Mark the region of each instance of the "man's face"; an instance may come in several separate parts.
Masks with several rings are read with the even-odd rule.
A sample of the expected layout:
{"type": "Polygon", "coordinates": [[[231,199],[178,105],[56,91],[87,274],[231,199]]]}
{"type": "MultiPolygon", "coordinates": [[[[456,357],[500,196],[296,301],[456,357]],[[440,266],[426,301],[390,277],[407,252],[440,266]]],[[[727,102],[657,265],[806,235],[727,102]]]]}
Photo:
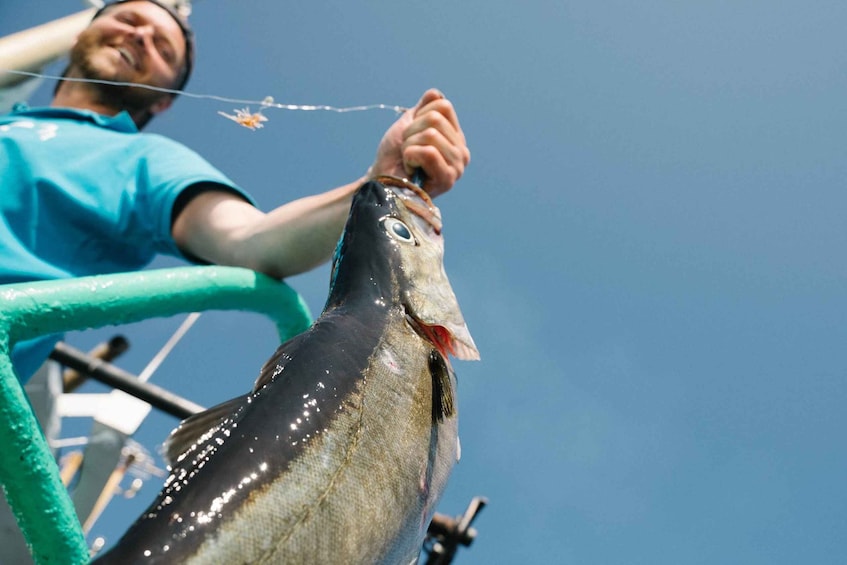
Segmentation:
{"type": "MultiPolygon", "coordinates": [[[[130,82],[165,88],[173,88],[179,82],[185,67],[185,39],[179,25],[168,12],[151,2],[139,1],[119,4],[107,9],[80,34],[71,53],[71,65],[77,68],[85,78],[122,82],[130,82]]],[[[105,89],[113,95],[118,95],[129,108],[142,107],[162,98],[162,94],[144,89],[122,88],[105,89]]]]}

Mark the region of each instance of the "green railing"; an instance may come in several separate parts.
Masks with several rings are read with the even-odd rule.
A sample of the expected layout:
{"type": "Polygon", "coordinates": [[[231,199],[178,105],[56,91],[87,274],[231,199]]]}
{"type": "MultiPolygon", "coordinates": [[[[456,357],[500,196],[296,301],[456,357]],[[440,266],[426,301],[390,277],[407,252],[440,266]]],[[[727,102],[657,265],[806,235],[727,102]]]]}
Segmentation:
{"type": "Polygon", "coordinates": [[[284,340],[308,328],[312,318],[302,298],[288,285],[246,269],[227,267],[184,267],[56,281],[46,281],[0,286],[0,476],[7,498],[37,564],[83,564],[89,561],[88,549],[71,501],[60,479],[57,467],[12,367],[9,354],[14,343],[47,334],[136,322],[144,319],[207,310],[243,310],[263,313],[276,322],[280,337],[284,340]]]}

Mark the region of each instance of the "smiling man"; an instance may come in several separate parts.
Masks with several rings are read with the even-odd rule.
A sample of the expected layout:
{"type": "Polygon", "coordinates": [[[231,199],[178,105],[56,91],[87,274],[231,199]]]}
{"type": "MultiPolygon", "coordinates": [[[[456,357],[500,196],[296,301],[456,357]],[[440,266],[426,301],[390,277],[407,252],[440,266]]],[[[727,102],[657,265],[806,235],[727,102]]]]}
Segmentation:
{"type": "MultiPolygon", "coordinates": [[[[437,90],[430,90],[389,128],[379,142],[368,175],[331,190],[295,200],[266,213],[256,208],[247,192],[190,149],[163,136],[138,132],[153,116],[170,108],[174,94],[133,86],[88,82],[93,79],[169,89],[182,89],[190,75],[194,54],[192,33],[187,23],[177,13],[153,0],[126,0],[105,6],[79,36],[50,108],[17,107],[9,114],[0,116],[0,284],[139,270],[160,253],[181,256],[194,262],[241,266],[281,278],[307,271],[329,259],[344,225],[354,191],[367,178],[382,175],[406,176],[419,167],[426,175],[425,189],[432,197],[449,190],[463,173],[471,157],[452,104],[437,90]]],[[[20,378],[25,381],[49,353],[56,336],[18,345],[12,357],[20,378]]]]}
{"type": "MultiPolygon", "coordinates": [[[[65,73],[66,77],[141,84],[168,89],[179,90],[184,87],[190,75],[194,56],[193,35],[188,25],[176,12],[164,5],[151,1],[125,1],[107,5],[96,13],[89,27],[80,34],[71,53],[70,65],[65,73]]],[[[174,95],[143,88],[69,81],[62,81],[57,88],[53,106],[81,107],[109,115],[121,110],[127,111],[140,128],[154,115],[170,107],[174,95]]]]}

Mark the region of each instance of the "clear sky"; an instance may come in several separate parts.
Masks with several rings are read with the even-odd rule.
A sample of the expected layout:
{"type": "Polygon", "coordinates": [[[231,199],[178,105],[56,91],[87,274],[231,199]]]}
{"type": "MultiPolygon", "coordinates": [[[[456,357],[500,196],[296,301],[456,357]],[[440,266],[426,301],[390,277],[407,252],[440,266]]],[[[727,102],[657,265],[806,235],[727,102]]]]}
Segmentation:
{"type": "MultiPolygon", "coordinates": [[[[847,86],[844,41],[847,3],[832,1],[555,1],[313,2],[203,0],[193,6],[199,56],[188,91],[245,99],[342,106],[376,103],[412,105],[427,87],[438,86],[455,102],[472,150],[472,165],[454,190],[436,201],[444,214],[448,272],[483,361],[459,362],[462,457],[439,511],[459,515],[475,494],[491,500],[476,522],[480,537],[455,563],[748,564],[847,562],[847,456],[843,437],[847,424],[847,292],[847,194],[847,86]]],[[[263,209],[356,178],[369,166],[377,141],[395,116],[389,110],[341,114],[269,110],[264,130],[251,132],[217,115],[241,105],[183,98],[148,130],[177,138],[208,158],[253,194],[263,209]]],[[[277,343],[270,322],[251,314],[205,314],[152,380],[207,406],[245,392],[277,343]]],[[[0,35],[81,9],[74,0],[4,0],[0,6],[0,35]]],[[[134,345],[120,365],[139,372],[182,320],[175,318],[121,328],[134,345]]],[[[157,491],[154,480],[132,501],[117,500],[94,532],[114,540],[157,491]]],[[[328,288],[327,268],[289,281],[319,313],[328,288]]],[[[152,415],[136,438],[152,449],[176,422],[152,415]]],[[[43,105],[53,85],[48,81],[31,100],[43,105]]],[[[81,347],[96,340],[96,334],[70,336],[81,347]]]]}

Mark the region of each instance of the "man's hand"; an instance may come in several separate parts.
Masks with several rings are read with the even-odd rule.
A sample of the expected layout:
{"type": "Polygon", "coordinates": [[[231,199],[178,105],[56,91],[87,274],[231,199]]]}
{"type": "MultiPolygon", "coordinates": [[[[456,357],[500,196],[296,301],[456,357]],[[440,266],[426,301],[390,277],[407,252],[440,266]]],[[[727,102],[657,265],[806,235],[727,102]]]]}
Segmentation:
{"type": "Polygon", "coordinates": [[[425,175],[423,188],[433,197],[448,191],[461,176],[470,160],[470,152],[453,106],[439,90],[431,89],[424,94],[415,107],[405,112],[386,132],[379,145],[375,161],[370,171],[370,176],[388,175],[411,178],[416,168],[422,169],[425,175]]]}
{"type": "MultiPolygon", "coordinates": [[[[173,239],[184,253],[212,263],[250,268],[276,278],[283,278],[308,271],[331,257],[349,212],[351,199],[362,178],[342,187],[287,203],[267,213],[262,212],[223,186],[203,185],[187,189],[196,193],[177,211],[172,227],[173,239]]],[[[379,145],[370,176],[388,175],[411,178],[416,168],[422,169],[426,177],[423,188],[433,197],[449,190],[462,174],[470,159],[464,136],[451,103],[438,90],[428,90],[415,107],[407,111],[388,129],[379,145]]]]}

